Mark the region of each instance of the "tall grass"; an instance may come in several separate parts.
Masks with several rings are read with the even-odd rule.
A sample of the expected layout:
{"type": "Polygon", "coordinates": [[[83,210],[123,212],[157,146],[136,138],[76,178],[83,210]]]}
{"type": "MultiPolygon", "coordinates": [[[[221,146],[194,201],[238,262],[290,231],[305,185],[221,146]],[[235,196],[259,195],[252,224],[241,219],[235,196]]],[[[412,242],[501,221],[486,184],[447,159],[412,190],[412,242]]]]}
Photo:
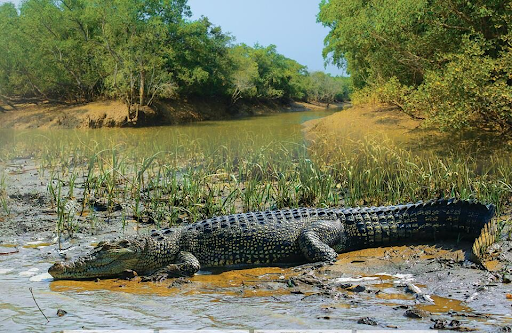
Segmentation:
{"type": "Polygon", "coordinates": [[[7,178],[4,170],[2,170],[0,174],[0,202],[1,210],[6,216],[10,215],[11,211],[9,201],[9,199],[6,188],[7,188],[6,180],[7,178]]]}
{"type": "MultiPolygon", "coordinates": [[[[389,140],[367,137],[356,140],[343,140],[328,138],[305,145],[300,136],[293,140],[275,140],[266,133],[227,133],[222,139],[216,134],[209,136],[194,130],[176,131],[153,128],[153,132],[128,130],[118,131],[48,132],[44,135],[24,134],[0,144],[0,154],[4,159],[19,154],[36,156],[50,177],[48,192],[59,213],[58,232],[74,230],[76,224],[69,214],[66,203],[78,202],[82,205],[77,214],[97,209],[98,202],[104,202],[107,215],[122,207],[124,218],[163,226],[236,212],[304,206],[318,206],[322,207],[394,204],[443,197],[475,198],[498,205],[499,209],[512,201],[512,155],[496,152],[485,155],[458,153],[440,154],[430,150],[414,151],[402,147],[389,140]]],[[[91,214],[88,220],[97,221],[97,215],[91,214]]]]}
{"type": "Polygon", "coordinates": [[[397,146],[389,141],[377,141],[368,138],[343,146],[317,144],[312,149],[317,161],[330,161],[327,172],[337,179],[345,191],[344,196],[345,202],[350,205],[385,204],[400,202],[410,202],[441,197],[458,197],[464,199],[476,199],[497,204],[500,209],[505,204],[510,204],[512,199],[512,159],[510,154],[501,154],[484,155],[449,152],[444,157],[431,151],[414,152],[397,146]]]}

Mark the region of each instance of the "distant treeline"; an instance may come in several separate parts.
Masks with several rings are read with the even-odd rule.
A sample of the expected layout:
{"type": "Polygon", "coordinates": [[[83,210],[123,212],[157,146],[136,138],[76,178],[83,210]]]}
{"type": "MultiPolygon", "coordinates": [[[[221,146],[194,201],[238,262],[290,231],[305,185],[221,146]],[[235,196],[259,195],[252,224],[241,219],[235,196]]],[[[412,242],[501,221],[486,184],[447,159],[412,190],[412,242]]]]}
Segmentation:
{"type": "Polygon", "coordinates": [[[278,53],[273,45],[267,47],[259,46],[235,45],[233,38],[205,18],[193,21],[187,0],[25,0],[17,10],[11,2],[0,5],[0,95],[5,102],[15,96],[71,102],[82,102],[102,98],[122,99],[128,106],[149,106],[157,99],[172,99],[193,97],[222,98],[234,103],[241,99],[271,99],[320,101],[328,103],[348,98],[348,78],[334,77],[322,72],[309,73],[306,67],[278,53]]]}
{"type": "Polygon", "coordinates": [[[446,129],[479,127],[504,132],[512,129],[512,30],[510,26],[512,19],[512,1],[506,0],[323,0],[318,19],[331,30],[326,40],[325,56],[331,56],[335,63],[347,66],[356,90],[354,101],[373,99],[393,103],[412,116],[426,118],[429,123],[446,129]]]}

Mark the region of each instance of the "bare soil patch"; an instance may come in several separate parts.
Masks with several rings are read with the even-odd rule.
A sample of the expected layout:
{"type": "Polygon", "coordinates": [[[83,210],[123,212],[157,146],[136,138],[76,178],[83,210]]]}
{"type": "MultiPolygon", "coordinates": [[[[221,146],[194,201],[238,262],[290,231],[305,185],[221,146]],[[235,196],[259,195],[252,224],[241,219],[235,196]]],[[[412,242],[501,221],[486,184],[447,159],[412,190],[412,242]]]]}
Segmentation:
{"type": "Polygon", "coordinates": [[[304,124],[304,130],[308,139],[314,139],[320,137],[345,136],[356,128],[360,134],[385,132],[392,135],[398,135],[416,130],[420,125],[420,121],[413,119],[401,112],[395,107],[384,104],[365,104],[355,106],[326,117],[309,121],[304,124]]]}
{"type": "Polygon", "coordinates": [[[158,102],[151,108],[142,108],[135,119],[134,109],[129,116],[127,106],[119,101],[97,101],[84,104],[70,105],[55,104],[47,102],[37,104],[33,103],[16,104],[15,109],[6,105],[0,113],[0,128],[25,129],[38,128],[42,129],[61,128],[90,128],[136,126],[171,125],[207,120],[215,120],[235,118],[246,116],[284,112],[313,110],[342,107],[342,103],[326,105],[321,103],[315,104],[300,102],[285,103],[277,101],[255,102],[242,102],[235,105],[230,105],[224,101],[212,99],[213,100],[178,100],[158,102]]]}
{"type": "Polygon", "coordinates": [[[38,104],[25,104],[17,105],[16,108],[0,113],[0,128],[24,129],[37,128],[43,129],[58,128],[86,128],[108,126],[106,127],[122,126],[127,123],[127,108],[123,103],[115,101],[101,101],[80,105],[57,105],[48,103],[38,104]]]}

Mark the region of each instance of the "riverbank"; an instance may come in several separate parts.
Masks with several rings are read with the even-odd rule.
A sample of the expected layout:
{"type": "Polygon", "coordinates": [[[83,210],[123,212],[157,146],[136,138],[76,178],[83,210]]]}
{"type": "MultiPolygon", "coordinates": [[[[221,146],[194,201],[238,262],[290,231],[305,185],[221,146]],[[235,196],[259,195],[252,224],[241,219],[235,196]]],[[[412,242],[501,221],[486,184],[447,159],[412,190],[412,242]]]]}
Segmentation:
{"type": "Polygon", "coordinates": [[[351,128],[366,132],[380,132],[384,131],[389,132],[395,130],[405,132],[410,132],[419,128],[421,124],[421,120],[413,119],[402,112],[396,107],[382,103],[375,104],[359,104],[348,109],[341,113],[334,114],[327,117],[315,119],[304,123],[305,133],[322,132],[329,132],[332,134],[340,134],[342,131],[346,133],[346,128],[351,128]]]}
{"type": "Polygon", "coordinates": [[[199,99],[197,100],[175,100],[155,103],[154,108],[142,108],[137,115],[133,110],[129,116],[126,104],[119,101],[99,101],[83,104],[65,105],[46,102],[42,103],[22,103],[4,107],[5,112],[0,112],[0,128],[26,129],[33,128],[45,129],[56,128],[83,128],[152,126],[181,124],[200,121],[230,119],[256,115],[284,112],[303,111],[342,107],[344,103],[331,104],[298,102],[262,101],[256,102],[240,102],[233,106],[221,100],[212,99],[212,100],[199,99]]]}
{"type": "Polygon", "coordinates": [[[386,104],[361,104],[348,108],[341,112],[326,117],[308,121],[303,124],[305,137],[310,142],[318,144],[327,143],[321,148],[326,148],[332,150],[339,148],[341,142],[348,140],[358,141],[371,139],[392,141],[398,143],[410,141],[412,137],[423,141],[426,137],[439,136],[439,133],[421,129],[421,121],[413,119],[406,115],[397,108],[386,104]]]}

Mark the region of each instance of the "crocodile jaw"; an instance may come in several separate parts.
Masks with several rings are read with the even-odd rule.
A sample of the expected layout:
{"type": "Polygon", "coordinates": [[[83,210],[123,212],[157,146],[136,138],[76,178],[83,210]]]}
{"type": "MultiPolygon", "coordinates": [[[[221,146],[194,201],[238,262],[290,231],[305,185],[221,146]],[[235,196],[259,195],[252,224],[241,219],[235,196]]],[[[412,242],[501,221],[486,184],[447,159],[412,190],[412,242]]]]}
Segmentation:
{"type": "Polygon", "coordinates": [[[70,262],[58,262],[49,268],[48,273],[55,279],[90,279],[100,277],[114,277],[119,275],[129,269],[135,269],[139,260],[140,253],[129,248],[119,247],[108,244],[95,248],[90,254],[70,262]]]}

